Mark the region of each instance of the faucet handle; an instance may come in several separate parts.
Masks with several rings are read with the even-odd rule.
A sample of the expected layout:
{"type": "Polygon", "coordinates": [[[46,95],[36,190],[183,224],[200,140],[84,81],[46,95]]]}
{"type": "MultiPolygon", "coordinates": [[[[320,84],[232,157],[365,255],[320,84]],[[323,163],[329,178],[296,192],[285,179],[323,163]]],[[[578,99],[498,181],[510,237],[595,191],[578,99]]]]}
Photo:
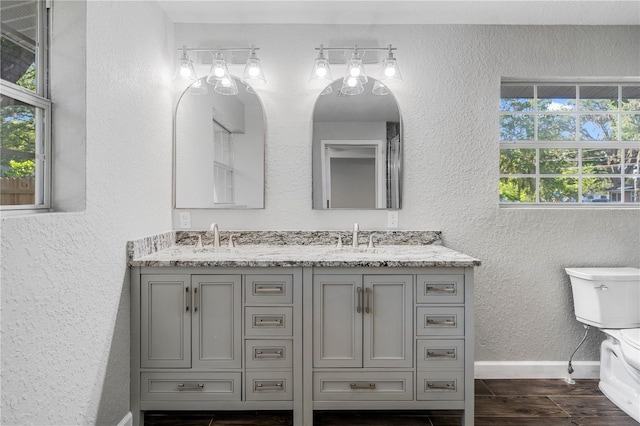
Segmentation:
{"type": "Polygon", "coordinates": [[[202,235],[198,235],[198,241],[196,247],[197,248],[201,248],[203,247],[202,240],[202,235]]]}
{"type": "Polygon", "coordinates": [[[343,245],[342,240],[341,234],[338,234],[337,236],[338,240],[337,238],[337,243],[336,247],[338,248],[342,248],[343,245]]]}
{"type": "Polygon", "coordinates": [[[373,248],[375,247],[373,239],[375,235],[376,237],[377,235],[377,233],[373,233],[369,235],[369,240],[367,248],[373,248]]]}
{"type": "Polygon", "coordinates": [[[238,236],[234,234],[230,234],[229,237],[228,243],[228,247],[231,248],[235,247],[234,237],[238,236]]]}

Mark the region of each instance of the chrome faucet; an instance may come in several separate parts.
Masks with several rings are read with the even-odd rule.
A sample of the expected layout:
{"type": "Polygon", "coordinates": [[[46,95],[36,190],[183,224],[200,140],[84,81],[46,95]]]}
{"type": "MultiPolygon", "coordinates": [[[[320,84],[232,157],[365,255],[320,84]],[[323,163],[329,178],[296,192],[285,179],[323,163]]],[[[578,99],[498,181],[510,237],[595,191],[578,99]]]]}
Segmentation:
{"type": "Polygon", "coordinates": [[[210,231],[213,231],[214,233],[213,247],[217,248],[220,247],[220,238],[219,229],[217,223],[212,223],[210,227],[210,231]]]}
{"type": "Polygon", "coordinates": [[[358,246],[358,232],[359,230],[358,223],[354,223],[353,232],[352,247],[357,248],[358,246]]]}

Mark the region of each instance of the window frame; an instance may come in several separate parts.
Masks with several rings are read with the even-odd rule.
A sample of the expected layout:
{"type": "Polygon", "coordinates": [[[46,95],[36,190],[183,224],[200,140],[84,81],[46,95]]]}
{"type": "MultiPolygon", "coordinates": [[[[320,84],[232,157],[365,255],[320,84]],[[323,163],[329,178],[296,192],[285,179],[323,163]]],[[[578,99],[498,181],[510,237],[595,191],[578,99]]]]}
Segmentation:
{"type": "Polygon", "coordinates": [[[34,92],[9,81],[0,78],[0,87],[2,94],[24,103],[42,111],[42,116],[40,120],[36,119],[36,124],[41,126],[40,132],[36,131],[36,147],[35,160],[42,159],[44,164],[39,172],[36,166],[35,204],[0,205],[0,210],[3,214],[11,212],[24,213],[47,211],[51,210],[52,174],[52,108],[53,104],[50,98],[49,77],[49,48],[51,32],[50,14],[51,6],[51,1],[36,0],[36,47],[35,51],[36,75],[36,91],[34,92]]]}
{"type": "Polygon", "coordinates": [[[640,111],[626,111],[622,109],[622,86],[640,86],[640,79],[636,77],[622,77],[620,78],[564,78],[542,79],[501,78],[500,86],[533,86],[533,105],[531,111],[503,111],[498,107],[498,125],[501,129],[500,119],[506,115],[531,115],[534,121],[533,138],[529,140],[502,140],[499,135],[499,159],[503,150],[514,149],[535,149],[535,173],[528,174],[524,173],[505,174],[498,170],[498,182],[504,178],[528,178],[535,179],[535,201],[498,201],[500,208],[614,208],[627,208],[636,209],[640,208],[640,201],[629,202],[619,201],[601,203],[583,201],[583,178],[620,178],[620,199],[626,193],[624,189],[626,180],[635,177],[640,178],[640,174],[635,175],[624,173],[625,149],[640,149],[640,140],[625,141],[621,139],[622,115],[640,115],[640,111]],[[579,179],[577,201],[573,202],[561,202],[541,201],[541,179],[566,177],[556,173],[541,173],[540,160],[542,149],[575,149],[579,166],[577,172],[566,175],[567,178],[579,179]],[[601,174],[583,173],[582,162],[582,151],[593,149],[616,149],[622,151],[620,174],[601,174]],[[576,118],[576,131],[575,138],[571,140],[548,141],[538,139],[538,116],[545,115],[571,115],[576,118]],[[572,111],[553,112],[538,109],[538,86],[576,86],[575,107],[572,111]],[[618,109],[611,111],[585,111],[580,108],[580,86],[616,86],[618,93],[618,109]],[[618,140],[607,140],[597,141],[580,139],[581,118],[588,115],[616,115],[618,140]]]}

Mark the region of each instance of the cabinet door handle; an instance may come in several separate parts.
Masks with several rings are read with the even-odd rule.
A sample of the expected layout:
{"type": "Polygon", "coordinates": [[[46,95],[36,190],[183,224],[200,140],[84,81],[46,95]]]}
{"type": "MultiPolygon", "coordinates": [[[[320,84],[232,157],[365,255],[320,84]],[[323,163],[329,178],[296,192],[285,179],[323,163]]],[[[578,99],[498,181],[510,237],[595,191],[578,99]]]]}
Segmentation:
{"type": "Polygon", "coordinates": [[[179,391],[200,391],[204,390],[204,384],[199,383],[193,384],[189,384],[179,383],[177,387],[179,391]]]}
{"type": "Polygon", "coordinates": [[[185,302],[184,300],[185,308],[185,312],[189,312],[189,286],[185,287],[185,302]]]}
{"type": "Polygon", "coordinates": [[[195,314],[198,310],[198,289],[199,288],[195,287],[193,293],[193,300],[194,312],[195,314]]]}
{"type": "Polygon", "coordinates": [[[455,293],[455,286],[451,285],[453,286],[427,286],[427,292],[448,293],[455,293]]]}
{"type": "Polygon", "coordinates": [[[367,385],[359,385],[355,383],[350,383],[350,389],[355,390],[375,390],[376,388],[376,383],[370,383],[367,385]]]}
{"type": "Polygon", "coordinates": [[[275,390],[282,391],[283,389],[283,383],[281,382],[277,382],[275,383],[270,384],[264,383],[266,384],[260,383],[256,383],[255,386],[255,391],[275,390]]]}
{"type": "Polygon", "coordinates": [[[361,305],[362,293],[362,289],[363,288],[359,287],[357,289],[357,306],[356,311],[357,313],[361,313],[362,311],[361,305]]]}
{"type": "Polygon", "coordinates": [[[366,299],[365,310],[366,314],[370,313],[370,296],[372,292],[370,288],[368,286],[365,290],[366,299]]]}

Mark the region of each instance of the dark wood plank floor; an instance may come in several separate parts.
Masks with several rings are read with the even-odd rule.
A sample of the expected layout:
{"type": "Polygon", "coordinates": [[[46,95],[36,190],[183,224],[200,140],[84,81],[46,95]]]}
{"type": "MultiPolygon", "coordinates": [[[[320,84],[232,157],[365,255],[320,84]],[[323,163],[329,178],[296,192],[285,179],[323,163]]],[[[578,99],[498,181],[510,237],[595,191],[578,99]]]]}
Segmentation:
{"type": "MultiPolygon", "coordinates": [[[[476,380],[475,426],[639,426],[636,422],[613,404],[598,390],[598,380],[577,380],[573,386],[559,380],[476,380]]],[[[393,412],[349,411],[321,411],[314,414],[314,426],[345,426],[349,425],[368,426],[457,426],[461,424],[461,411],[397,411],[393,412]]],[[[145,417],[145,424],[151,426],[292,426],[291,412],[199,412],[195,413],[163,412],[148,412],[145,417]]]]}

